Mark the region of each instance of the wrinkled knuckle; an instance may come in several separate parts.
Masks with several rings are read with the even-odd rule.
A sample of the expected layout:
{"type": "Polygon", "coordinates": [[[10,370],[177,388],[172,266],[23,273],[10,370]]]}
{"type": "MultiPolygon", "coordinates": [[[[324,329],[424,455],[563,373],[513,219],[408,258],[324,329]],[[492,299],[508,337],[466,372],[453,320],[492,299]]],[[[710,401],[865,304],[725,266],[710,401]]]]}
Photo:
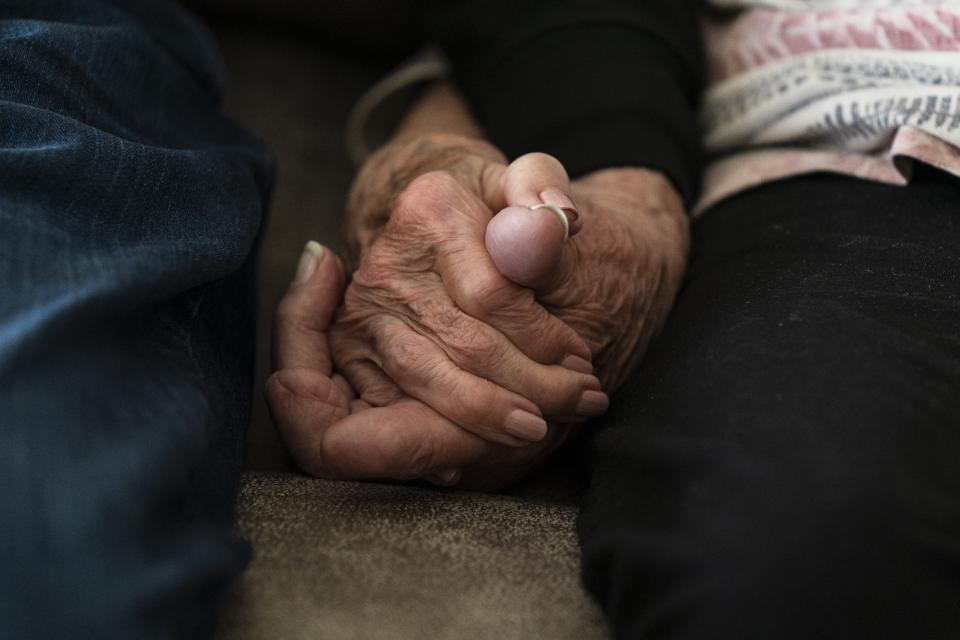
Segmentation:
{"type": "Polygon", "coordinates": [[[459,292],[459,299],[463,308],[469,315],[481,319],[487,318],[493,313],[507,305],[510,299],[510,292],[505,280],[501,275],[485,270],[481,270],[470,274],[458,284],[459,292]]]}
{"type": "Polygon", "coordinates": [[[451,358],[459,367],[475,372],[489,371],[500,364],[504,358],[503,348],[500,344],[485,333],[469,327],[461,327],[451,339],[449,346],[451,353],[451,358]]]}
{"type": "Polygon", "coordinates": [[[422,174],[413,180],[398,194],[394,204],[392,223],[402,228],[410,227],[419,228],[436,222],[439,218],[442,205],[449,200],[457,184],[456,180],[449,172],[437,170],[422,174]]]}
{"type": "Polygon", "coordinates": [[[375,286],[386,282],[396,274],[395,258],[389,254],[383,242],[377,242],[363,257],[354,276],[354,281],[347,289],[344,301],[356,303],[358,283],[364,286],[375,286]]]}
{"type": "Polygon", "coordinates": [[[410,182],[400,195],[401,200],[405,199],[411,202],[434,202],[446,198],[458,185],[457,179],[449,171],[435,170],[420,175],[410,182]]]}
{"type": "Polygon", "coordinates": [[[539,345],[544,351],[545,364],[558,363],[565,357],[582,351],[586,346],[574,330],[555,318],[548,317],[532,327],[534,334],[540,337],[539,345]]]}
{"type": "Polygon", "coordinates": [[[402,386],[410,384],[416,385],[422,382],[422,367],[425,349],[421,337],[411,332],[391,330],[384,333],[378,340],[377,351],[382,354],[384,367],[390,376],[402,386]]]}

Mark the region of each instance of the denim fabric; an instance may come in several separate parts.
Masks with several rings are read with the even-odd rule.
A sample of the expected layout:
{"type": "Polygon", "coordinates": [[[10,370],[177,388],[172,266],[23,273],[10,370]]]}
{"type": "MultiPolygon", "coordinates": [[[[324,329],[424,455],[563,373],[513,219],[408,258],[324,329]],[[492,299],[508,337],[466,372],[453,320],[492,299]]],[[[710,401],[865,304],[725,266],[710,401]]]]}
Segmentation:
{"type": "Polygon", "coordinates": [[[230,514],[238,475],[241,435],[249,409],[252,356],[252,256],[269,188],[272,162],[263,147],[219,115],[217,107],[224,72],[208,33],[173,3],[150,0],[8,0],[0,5],[0,639],[197,637],[209,630],[218,593],[249,559],[248,545],[230,532],[230,514]]]}

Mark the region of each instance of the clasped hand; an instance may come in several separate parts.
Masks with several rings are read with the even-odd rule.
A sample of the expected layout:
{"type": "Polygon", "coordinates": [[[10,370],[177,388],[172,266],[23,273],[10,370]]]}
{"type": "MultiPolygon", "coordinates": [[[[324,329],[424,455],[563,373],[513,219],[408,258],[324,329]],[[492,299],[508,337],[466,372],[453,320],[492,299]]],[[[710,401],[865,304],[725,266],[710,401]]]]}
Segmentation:
{"type": "Polygon", "coordinates": [[[299,465],[311,475],[342,478],[424,478],[438,484],[499,488],[519,477],[562,442],[577,423],[605,412],[608,402],[600,380],[612,389],[634,362],[665,314],[679,284],[686,241],[684,216],[669,215],[680,203],[662,188],[659,201],[648,188],[632,200],[627,195],[637,184],[604,184],[605,175],[578,184],[581,218],[571,220],[572,238],[565,241],[562,223],[552,211],[526,207],[545,202],[573,208],[571,187],[560,163],[543,153],[524,156],[508,166],[499,151],[480,141],[452,136],[431,136],[388,146],[370,160],[357,178],[348,206],[348,237],[359,264],[341,299],[345,268],[338,257],[316,245],[309,245],[294,281],[277,311],[274,340],[275,371],[265,390],[276,424],[299,465]],[[643,225],[612,209],[644,205],[643,225]],[[672,261],[661,261],[658,249],[675,245],[672,261]]]}

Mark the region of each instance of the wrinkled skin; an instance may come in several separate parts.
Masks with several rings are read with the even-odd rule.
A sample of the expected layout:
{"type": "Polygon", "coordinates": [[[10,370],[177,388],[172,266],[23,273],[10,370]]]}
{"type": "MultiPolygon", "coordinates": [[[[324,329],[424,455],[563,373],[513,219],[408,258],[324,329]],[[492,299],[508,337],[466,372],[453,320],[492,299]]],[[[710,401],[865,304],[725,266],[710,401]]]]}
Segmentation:
{"type": "MultiPolygon", "coordinates": [[[[512,413],[519,412],[556,421],[572,421],[597,416],[606,409],[606,399],[589,366],[590,351],[577,334],[537,305],[532,292],[502,276],[486,251],[483,240],[495,206],[514,197],[512,176],[524,171],[529,183],[538,167],[556,167],[556,180],[564,190],[568,187],[566,175],[557,161],[540,154],[508,166],[499,158],[481,155],[488,147],[480,144],[476,154],[459,153],[460,162],[476,164],[468,174],[479,180],[465,180],[457,175],[458,167],[421,174],[404,187],[393,201],[392,214],[381,232],[366,247],[330,337],[335,364],[367,403],[381,407],[407,395],[420,399],[463,428],[494,442],[517,446],[542,439],[548,428],[541,419],[542,433],[523,439],[503,428],[512,413]],[[572,355],[583,371],[562,366],[572,355]]],[[[558,220],[549,220],[558,241],[561,235],[558,220]]]]}
{"type": "Polygon", "coordinates": [[[613,391],[636,363],[666,316],[683,276],[688,228],[680,202],[669,183],[655,172],[635,169],[601,170],[574,182],[570,188],[580,211],[582,231],[560,247],[553,270],[530,279],[535,291],[512,283],[497,272],[496,265],[559,240],[541,216],[527,226],[522,219],[487,230],[492,211],[517,203],[517,193],[503,192],[505,163],[486,143],[447,136],[385,150],[359,175],[350,203],[351,246],[361,260],[334,326],[329,325],[342,270],[334,257],[306,283],[294,284],[278,313],[279,369],[266,389],[277,424],[302,467],[312,474],[337,477],[427,478],[436,483],[491,489],[502,487],[519,478],[567,437],[570,427],[552,427],[544,440],[524,446],[501,430],[503,411],[484,423],[484,410],[496,405],[539,412],[558,422],[570,420],[581,390],[597,388],[590,375],[558,366],[568,354],[591,355],[604,389],[613,391]],[[312,338],[295,340],[283,327],[297,326],[312,338]],[[478,252],[476,240],[485,236],[489,252],[478,252]],[[404,166],[412,158],[418,158],[414,170],[404,166]],[[378,194],[374,205],[363,193],[378,194]],[[303,349],[312,349],[314,356],[299,356],[303,349]]]}
{"type": "Polygon", "coordinates": [[[669,182],[661,174],[641,169],[597,171],[573,183],[573,197],[580,207],[584,228],[570,243],[574,256],[558,274],[556,285],[537,298],[548,311],[574,329],[590,348],[595,369],[604,389],[612,394],[638,363],[651,340],[664,323],[683,279],[688,248],[688,220],[679,197],[669,182]]]}

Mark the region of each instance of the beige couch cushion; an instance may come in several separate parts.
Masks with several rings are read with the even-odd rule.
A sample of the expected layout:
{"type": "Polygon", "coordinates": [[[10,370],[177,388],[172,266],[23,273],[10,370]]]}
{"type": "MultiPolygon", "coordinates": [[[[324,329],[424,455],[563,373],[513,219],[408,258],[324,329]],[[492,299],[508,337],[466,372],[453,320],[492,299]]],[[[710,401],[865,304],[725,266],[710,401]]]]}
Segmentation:
{"type": "Polygon", "coordinates": [[[380,640],[463,639],[517,640],[534,638],[589,640],[607,638],[605,623],[593,603],[584,597],[578,578],[578,552],[573,525],[576,510],[572,507],[516,498],[372,484],[330,482],[279,474],[248,474],[243,485],[237,526],[255,544],[255,561],[230,596],[221,639],[348,639],[380,640]]]}

